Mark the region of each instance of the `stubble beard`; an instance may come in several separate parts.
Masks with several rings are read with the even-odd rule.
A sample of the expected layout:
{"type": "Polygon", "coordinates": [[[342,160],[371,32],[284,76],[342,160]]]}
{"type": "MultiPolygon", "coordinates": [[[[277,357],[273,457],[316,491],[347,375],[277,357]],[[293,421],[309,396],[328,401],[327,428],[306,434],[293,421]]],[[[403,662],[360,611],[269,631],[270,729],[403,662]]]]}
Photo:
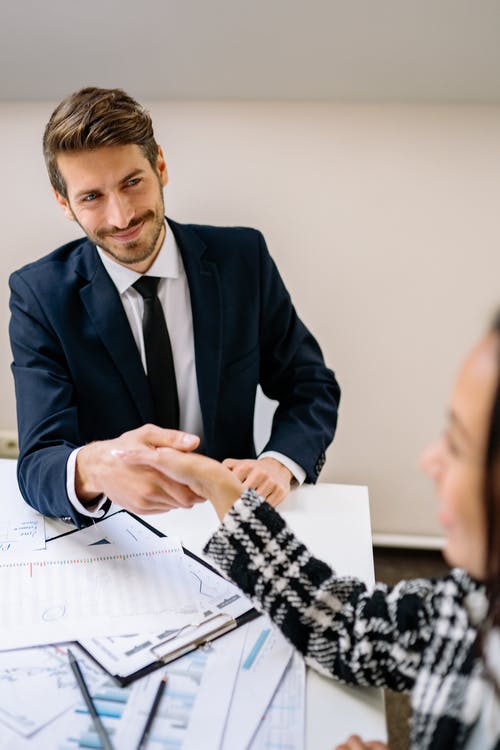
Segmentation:
{"type": "Polygon", "coordinates": [[[157,246],[164,228],[164,213],[156,213],[152,211],[148,211],[140,217],[132,222],[127,229],[130,229],[142,222],[152,221],[151,229],[152,233],[151,238],[146,245],[139,239],[121,245],[123,252],[106,242],[106,237],[112,236],[109,232],[97,233],[93,236],[86,232],[88,237],[105,252],[118,262],[124,265],[133,265],[146,261],[157,252],[157,246]]]}
{"type": "Polygon", "coordinates": [[[130,266],[144,262],[156,254],[160,238],[164,228],[165,216],[163,194],[160,184],[160,199],[155,210],[149,210],[132,221],[126,229],[130,229],[143,222],[151,221],[151,237],[145,246],[144,241],[140,239],[122,244],[123,252],[107,243],[106,239],[114,234],[109,229],[92,232],[80,223],[72,209],[73,217],[90,240],[120,264],[130,266]],[[132,253],[135,249],[137,252],[132,253]]]}

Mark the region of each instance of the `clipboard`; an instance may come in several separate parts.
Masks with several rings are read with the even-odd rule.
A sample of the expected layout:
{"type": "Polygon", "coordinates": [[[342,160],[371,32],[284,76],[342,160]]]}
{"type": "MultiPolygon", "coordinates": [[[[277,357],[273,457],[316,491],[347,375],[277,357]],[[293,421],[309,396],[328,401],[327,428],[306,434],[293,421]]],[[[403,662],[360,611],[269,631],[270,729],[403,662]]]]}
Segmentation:
{"type": "MultiPolygon", "coordinates": [[[[217,591],[213,597],[207,596],[208,606],[195,621],[178,628],[168,628],[168,621],[159,633],[143,633],[107,638],[102,637],[81,639],[77,642],[119,685],[124,686],[198,648],[209,647],[210,642],[260,616],[250,601],[234,584],[223,577],[216,569],[183,546],[182,550],[188,559],[188,567],[200,584],[200,593],[203,586],[208,591],[217,591]]],[[[165,534],[134,514],[122,509],[99,520],[90,528],[94,529],[113,518],[138,525],[141,533],[147,532],[164,538],[165,534]]],[[[83,531],[76,529],[52,538],[48,542],[83,531]]]]}

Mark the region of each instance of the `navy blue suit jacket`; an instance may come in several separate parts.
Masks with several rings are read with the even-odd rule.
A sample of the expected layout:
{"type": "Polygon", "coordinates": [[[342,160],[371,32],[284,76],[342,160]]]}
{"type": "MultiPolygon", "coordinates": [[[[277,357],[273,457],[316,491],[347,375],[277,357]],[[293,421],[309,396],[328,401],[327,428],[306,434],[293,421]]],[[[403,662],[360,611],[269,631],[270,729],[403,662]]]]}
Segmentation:
{"type": "MultiPolygon", "coordinates": [[[[70,243],[12,274],[10,279],[11,297],[10,333],[17,404],[20,451],[17,476],[25,501],[47,516],[71,516],[79,524],[87,522],[70,504],[66,490],[66,463],[71,450],[90,441],[113,438],[153,420],[152,404],[147,380],[119,295],[91,242],[85,238],[70,243]]],[[[336,427],[339,388],[332,372],[325,365],[317,343],[298,317],[261,234],[253,229],[182,225],[169,221],[180,249],[190,290],[194,333],[196,368],[204,431],[205,453],[217,459],[254,457],[253,424],[256,387],[259,382],[267,396],[279,401],[267,450],[277,450],[304,467],[308,481],[315,482],[336,427]]]]}

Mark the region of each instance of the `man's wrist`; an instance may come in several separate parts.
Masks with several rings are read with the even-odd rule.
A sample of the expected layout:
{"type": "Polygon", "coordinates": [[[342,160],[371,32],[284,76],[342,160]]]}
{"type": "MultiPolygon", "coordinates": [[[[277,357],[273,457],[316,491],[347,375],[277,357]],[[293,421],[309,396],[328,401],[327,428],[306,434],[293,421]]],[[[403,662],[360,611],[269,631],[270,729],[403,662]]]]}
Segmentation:
{"type": "Polygon", "coordinates": [[[287,456],[276,451],[265,451],[258,456],[258,460],[262,460],[265,458],[272,458],[285,467],[286,467],[292,476],[293,481],[289,482],[292,484],[302,485],[306,478],[306,471],[298,464],[287,456]]]}
{"type": "Polygon", "coordinates": [[[98,462],[98,457],[100,450],[100,443],[94,442],[86,445],[81,448],[76,457],[75,470],[75,492],[77,497],[81,504],[85,507],[91,506],[98,502],[99,496],[103,494],[102,488],[99,485],[96,469],[98,462]]]}
{"type": "Polygon", "coordinates": [[[265,456],[259,459],[259,461],[264,462],[270,462],[272,466],[275,466],[274,471],[278,470],[282,476],[286,478],[290,483],[294,478],[292,471],[280,460],[274,457],[269,456],[265,456]]]}
{"type": "Polygon", "coordinates": [[[101,518],[109,506],[109,501],[104,494],[99,495],[91,500],[82,503],[76,493],[76,460],[83,447],[83,446],[73,450],[68,459],[66,469],[66,488],[69,501],[78,514],[88,516],[94,518],[101,518]]]}

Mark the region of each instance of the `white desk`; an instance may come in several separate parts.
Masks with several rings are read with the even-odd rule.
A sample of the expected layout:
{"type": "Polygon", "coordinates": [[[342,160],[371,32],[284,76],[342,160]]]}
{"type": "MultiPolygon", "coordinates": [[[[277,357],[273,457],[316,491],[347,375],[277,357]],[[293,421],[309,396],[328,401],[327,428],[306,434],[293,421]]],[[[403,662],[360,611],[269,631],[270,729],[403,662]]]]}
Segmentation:
{"type": "MultiPolygon", "coordinates": [[[[297,534],[318,557],[330,563],[338,573],[354,575],[371,584],[373,580],[373,565],[368,492],[366,487],[327,484],[298,488],[280,507],[280,511],[297,534]]],[[[380,689],[347,688],[323,677],[308,669],[307,681],[306,750],[330,750],[354,732],[367,739],[387,740],[383,694],[380,689]]],[[[169,513],[146,516],[146,520],[167,534],[175,534],[181,537],[186,547],[199,555],[211,532],[217,527],[217,518],[210,504],[206,503],[189,510],[176,510],[169,513]]],[[[9,508],[21,501],[15,475],[15,461],[0,458],[0,484],[4,517],[9,515],[9,508]]],[[[53,519],[46,519],[46,534],[51,536],[68,530],[68,525],[53,519]]]]}

